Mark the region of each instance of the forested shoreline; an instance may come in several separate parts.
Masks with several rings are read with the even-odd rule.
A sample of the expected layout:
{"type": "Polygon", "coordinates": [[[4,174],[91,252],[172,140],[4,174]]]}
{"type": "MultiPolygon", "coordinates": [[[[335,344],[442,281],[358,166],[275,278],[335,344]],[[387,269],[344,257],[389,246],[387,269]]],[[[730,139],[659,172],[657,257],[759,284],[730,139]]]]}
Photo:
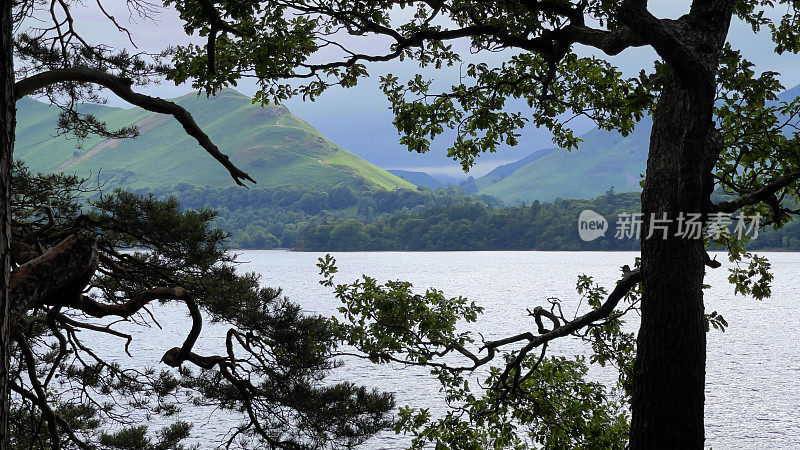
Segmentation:
{"type": "MultiPolygon", "coordinates": [[[[422,186],[414,190],[355,189],[342,185],[328,191],[291,186],[247,189],[225,188],[198,188],[187,184],[154,194],[159,197],[175,197],[184,209],[211,209],[219,212],[213,224],[229,234],[228,245],[235,249],[266,249],[283,248],[305,251],[450,251],[479,250],[611,251],[638,250],[641,243],[635,239],[619,239],[615,237],[615,223],[619,215],[640,212],[640,194],[635,192],[617,193],[612,189],[595,199],[557,199],[552,202],[534,202],[530,204],[506,205],[495,197],[470,195],[454,185],[432,189],[422,186]],[[597,212],[609,220],[606,235],[591,242],[583,242],[577,234],[579,212],[588,209],[597,212]]],[[[755,250],[800,250],[800,225],[789,223],[782,230],[764,229],[747,246],[755,250]]]]}

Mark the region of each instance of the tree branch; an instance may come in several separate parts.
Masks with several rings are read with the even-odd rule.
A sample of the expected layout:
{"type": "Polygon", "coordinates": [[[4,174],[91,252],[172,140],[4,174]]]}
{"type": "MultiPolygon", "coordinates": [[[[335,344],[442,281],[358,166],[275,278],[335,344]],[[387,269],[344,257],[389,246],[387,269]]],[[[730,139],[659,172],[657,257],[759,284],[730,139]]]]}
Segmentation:
{"type": "MultiPolygon", "coordinates": [[[[184,361],[199,357],[198,361],[205,358],[194,355],[191,351],[201,332],[203,319],[198,305],[190,296],[189,291],[182,287],[158,287],[142,292],[123,304],[104,304],[84,295],[79,296],[64,304],[64,306],[76,309],[93,317],[102,318],[108,316],[116,316],[124,318],[130,317],[138,312],[149,303],[158,299],[171,299],[183,301],[189,310],[192,321],[192,326],[189,334],[181,347],[172,348],[165,353],[161,361],[172,367],[177,367],[184,361]]],[[[76,326],[93,329],[103,332],[110,332],[106,329],[92,327],[86,324],[77,324],[76,326]]],[[[217,363],[216,358],[208,361],[204,361],[201,367],[212,366],[217,363]]],[[[127,338],[129,344],[130,336],[116,332],[111,333],[127,338]]]]}
{"type": "Polygon", "coordinates": [[[50,407],[47,400],[47,394],[44,387],[40,383],[36,369],[36,359],[31,349],[28,344],[26,337],[17,331],[15,338],[17,342],[25,364],[30,382],[34,389],[36,398],[36,403],[42,412],[43,417],[47,423],[50,436],[50,448],[57,450],[61,450],[61,440],[58,431],[58,425],[56,419],[56,415],[50,407]]]}
{"type": "MultiPolygon", "coordinates": [[[[71,428],[69,423],[67,423],[65,419],[58,415],[54,415],[55,419],[70,438],[81,450],[96,450],[94,447],[87,444],[77,436],[71,428]]],[[[9,388],[24,398],[41,407],[39,400],[37,396],[16,383],[12,381],[9,384],[9,388]]]]}
{"type": "Polygon", "coordinates": [[[10,327],[14,326],[25,311],[40,303],[72,297],[79,298],[84,288],[89,282],[96,269],[98,261],[98,251],[96,239],[91,233],[81,232],[69,236],[40,256],[15,269],[12,273],[9,285],[10,313],[10,327]]]}
{"type": "Polygon", "coordinates": [[[710,209],[713,212],[733,213],[742,207],[755,204],[762,202],[772,203],[774,194],[778,191],[789,186],[800,178],[800,171],[796,171],[775,179],[754,192],[740,197],[735,200],[713,204],[710,209]]]}
{"type": "Polygon", "coordinates": [[[331,6],[317,6],[293,7],[305,14],[319,14],[331,16],[362,33],[372,33],[389,37],[395,41],[391,51],[381,55],[372,55],[349,52],[351,57],[340,61],[318,64],[297,64],[309,71],[301,74],[290,73],[270,74],[288,78],[309,78],[330,69],[350,67],[362,61],[367,62],[389,61],[400,57],[405,49],[422,46],[425,42],[436,41],[445,41],[477,36],[488,36],[504,47],[521,49],[539,54],[552,60],[556,60],[563,56],[564,49],[573,44],[578,43],[596,48],[610,55],[615,55],[628,48],[648,45],[649,41],[643,38],[631,29],[626,27],[610,31],[591,28],[585,25],[582,10],[563,3],[549,0],[528,0],[522,5],[532,12],[543,12],[563,16],[571,22],[561,29],[542,30],[540,35],[533,37],[523,34],[513,34],[503,27],[485,23],[478,18],[472,17],[472,25],[451,29],[426,28],[406,35],[388,26],[376,22],[366,15],[358,11],[348,10],[338,10],[331,6]]]}
{"type": "MultiPolygon", "coordinates": [[[[604,318],[613,312],[620,300],[637,284],[642,280],[641,270],[637,268],[624,274],[622,279],[618,281],[615,287],[601,306],[573,320],[563,324],[546,333],[534,337],[530,339],[533,348],[558,338],[566,336],[596,321],[604,318]]],[[[513,342],[505,340],[500,340],[486,343],[484,347],[490,349],[513,342]]]]}
{"type": "Polygon", "coordinates": [[[110,90],[125,101],[149,111],[171,115],[180,122],[187,134],[195,138],[204,149],[227,169],[236,183],[243,186],[245,180],[256,183],[254,179],[233,164],[227,155],[223,154],[198,125],[190,113],[182,107],[172,102],[163,99],[134,92],[131,88],[132,83],[129,79],[116,76],[103,71],[86,68],[74,67],[75,68],[56,69],[40,73],[18,81],[15,85],[15,99],[18,100],[37,91],[53,84],[65,82],[91,83],[100,85],[110,90]]]}
{"type": "Polygon", "coordinates": [[[598,49],[610,56],[616,55],[629,48],[648,45],[648,41],[626,26],[619,29],[611,31],[600,30],[581,25],[582,26],[571,26],[566,29],[572,36],[572,40],[577,43],[593,47],[598,49]]]}
{"type": "MultiPolygon", "coordinates": [[[[497,349],[506,345],[527,341],[526,345],[519,351],[524,354],[535,348],[546,344],[555,339],[569,335],[594,322],[608,317],[614,310],[618,304],[633,287],[643,279],[639,268],[626,272],[601,306],[571,321],[567,321],[551,330],[546,330],[541,323],[540,315],[546,315],[556,326],[559,322],[555,316],[551,318],[549,314],[542,314],[542,309],[535,309],[532,314],[537,320],[537,324],[541,334],[535,335],[531,332],[526,332],[505,338],[487,342],[481,347],[480,351],[487,350],[487,356],[481,357],[459,345],[448,346],[439,356],[443,356],[452,351],[456,351],[472,361],[472,366],[452,367],[442,363],[421,363],[416,365],[429,365],[451,370],[462,371],[473,370],[493,360],[497,349]]],[[[523,361],[520,357],[510,365],[518,364],[523,361]]]]}
{"type": "Polygon", "coordinates": [[[678,31],[686,25],[682,20],[659,19],[647,10],[647,1],[639,0],[624,0],[619,8],[619,17],[622,23],[640,36],[673,68],[680,79],[685,83],[691,85],[700,83],[704,84],[715,83],[714,75],[708,67],[702,63],[699,57],[687,44],[678,31]]]}
{"type": "Polygon", "coordinates": [[[123,304],[103,304],[87,296],[82,295],[64,303],[63,306],[77,309],[93,317],[102,318],[108,316],[115,316],[126,318],[135,314],[150,302],[159,299],[164,299],[187,300],[189,297],[189,291],[181,287],[158,287],[142,292],[123,304]]]}

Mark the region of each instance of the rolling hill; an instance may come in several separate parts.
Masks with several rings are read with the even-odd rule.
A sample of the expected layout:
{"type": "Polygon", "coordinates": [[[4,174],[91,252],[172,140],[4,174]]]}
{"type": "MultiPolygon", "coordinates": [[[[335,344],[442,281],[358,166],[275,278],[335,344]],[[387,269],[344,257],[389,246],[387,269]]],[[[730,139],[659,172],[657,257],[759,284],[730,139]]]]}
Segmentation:
{"type": "MultiPolygon", "coordinates": [[[[171,116],[156,114],[137,108],[126,109],[95,105],[81,105],[79,111],[93,114],[113,127],[136,124],[141,134],[135,139],[105,139],[90,137],[81,143],[63,136],[55,136],[59,109],[26,97],[18,102],[15,156],[26,161],[32,170],[47,172],[58,171],[99,178],[110,187],[158,189],[184,183],[199,186],[226,186],[234,184],[228,173],[191,138],[171,116]]],[[[295,116],[283,105],[254,106],[249,98],[229,88],[212,98],[191,94],[172,100],[191,112],[197,122],[217,145],[231,160],[255,179],[259,186],[293,185],[326,189],[341,183],[352,187],[413,188],[412,184],[370,164],[328,140],[309,124],[295,116]]]]}
{"type": "Polygon", "coordinates": [[[644,173],[652,121],[646,117],[637,126],[633,133],[624,138],[618,133],[596,129],[584,134],[579,148],[570,152],[560,149],[549,149],[538,152],[525,159],[501,169],[498,173],[491,173],[475,180],[479,193],[496,196],[507,202],[550,201],[557,198],[593,198],[603,194],[613,186],[618,193],[639,190],[640,174],[644,173]],[[513,169],[510,174],[507,169],[513,169]]]}
{"type": "MultiPolygon", "coordinates": [[[[473,192],[495,196],[509,203],[540,201],[551,201],[557,198],[587,199],[602,195],[612,187],[617,192],[639,191],[641,175],[645,172],[652,121],[650,117],[645,117],[637,125],[633,133],[626,137],[614,132],[595,129],[581,136],[582,141],[578,148],[570,152],[559,149],[544,149],[513,163],[501,166],[484,176],[471,181],[473,192]]],[[[800,84],[781,93],[778,98],[783,101],[790,101],[800,96],[800,84]]],[[[462,183],[462,187],[470,191],[469,187],[462,183]]]]}
{"type": "Polygon", "coordinates": [[[439,187],[446,186],[446,184],[425,172],[419,171],[414,171],[395,169],[388,169],[387,171],[417,186],[426,186],[433,189],[439,187]]]}

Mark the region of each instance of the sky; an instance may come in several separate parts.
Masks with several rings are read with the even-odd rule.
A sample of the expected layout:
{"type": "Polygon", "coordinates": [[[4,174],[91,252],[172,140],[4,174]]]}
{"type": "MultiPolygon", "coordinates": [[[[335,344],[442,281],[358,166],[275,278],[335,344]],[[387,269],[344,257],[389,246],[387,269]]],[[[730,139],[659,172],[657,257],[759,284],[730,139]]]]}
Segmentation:
{"type": "MultiPolygon", "coordinates": [[[[395,61],[370,65],[370,78],[361,81],[357,87],[349,89],[332,88],[313,103],[291,98],[286,104],[294,114],[309,122],[334,142],[378,166],[387,169],[421,170],[440,177],[466,178],[459,165],[445,156],[448,134],[434,142],[432,151],[424,155],[408,153],[398,141],[399,137],[392,123],[393,118],[388,102],[378,88],[378,79],[381,74],[392,73],[406,80],[419,70],[414,63],[395,61]]],[[[130,29],[137,47],[142,50],[156,51],[171,45],[189,43],[192,38],[186,36],[176,13],[169,9],[159,8],[153,20],[144,20],[129,12],[124,0],[104,0],[103,5],[119,22],[130,29]]],[[[800,55],[775,55],[768,33],[753,34],[747,25],[735,22],[728,37],[732,44],[754,63],[759,71],[774,71],[781,74],[781,80],[788,89],[800,83],[800,55]]],[[[499,165],[517,160],[539,149],[553,147],[549,132],[529,126],[523,129],[519,146],[481,157],[468,175],[479,176],[499,165]]],[[[93,2],[87,2],[85,7],[74,11],[78,31],[90,42],[107,44],[134,50],[124,34],[120,33],[99,11],[93,2]]],[[[629,49],[611,60],[625,73],[631,75],[652,67],[655,56],[650,49],[629,49]]],[[[650,9],[657,17],[676,18],[688,11],[689,0],[658,0],[650,2],[650,9]]],[[[170,98],[193,92],[189,85],[176,86],[170,82],[140,88],[147,94],[170,98]]],[[[443,86],[453,83],[458,79],[458,67],[422,72],[443,86]]],[[[570,123],[578,134],[589,131],[593,125],[585,119],[570,123]]],[[[257,90],[253,82],[245,81],[235,88],[244,94],[251,95],[257,90]]],[[[475,61],[465,42],[458,42],[455,47],[462,51],[466,61],[475,61]]],[[[380,51],[381,41],[362,42],[360,49],[380,51]]],[[[510,53],[488,55],[490,64],[499,62],[510,53]]],[[[109,105],[127,106],[110,96],[109,105]]],[[[591,49],[578,47],[577,52],[589,55],[591,49]]],[[[781,10],[770,15],[778,16],[781,10]]]]}

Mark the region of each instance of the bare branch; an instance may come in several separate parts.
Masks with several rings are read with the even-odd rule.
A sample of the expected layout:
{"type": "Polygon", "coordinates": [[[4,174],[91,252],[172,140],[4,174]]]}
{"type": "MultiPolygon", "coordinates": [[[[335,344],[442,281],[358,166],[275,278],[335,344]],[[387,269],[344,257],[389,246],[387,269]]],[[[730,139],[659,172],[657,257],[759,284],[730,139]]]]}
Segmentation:
{"type": "Polygon", "coordinates": [[[775,179],[754,192],[730,201],[713,204],[710,209],[714,212],[732,213],[745,206],[756,204],[761,202],[772,203],[776,192],[789,186],[800,179],[800,171],[796,171],[775,179]]]}
{"type": "Polygon", "coordinates": [[[83,289],[89,282],[96,269],[98,261],[98,250],[95,237],[87,231],[71,235],[40,256],[13,270],[9,284],[10,290],[10,327],[14,325],[25,311],[52,297],[63,299],[70,296],[79,297],[83,289]]]}
{"type": "Polygon", "coordinates": [[[182,107],[172,102],[163,99],[134,92],[131,88],[131,80],[113,75],[103,71],[86,68],[74,67],[75,68],[56,69],[34,75],[16,82],[15,87],[15,96],[17,100],[53,84],[67,82],[90,83],[100,85],[110,90],[125,101],[149,111],[171,115],[180,122],[187,134],[195,138],[200,145],[229,171],[232,177],[237,184],[244,186],[244,180],[256,183],[254,179],[233,164],[227,155],[223,154],[198,125],[190,113],[182,107]]]}

